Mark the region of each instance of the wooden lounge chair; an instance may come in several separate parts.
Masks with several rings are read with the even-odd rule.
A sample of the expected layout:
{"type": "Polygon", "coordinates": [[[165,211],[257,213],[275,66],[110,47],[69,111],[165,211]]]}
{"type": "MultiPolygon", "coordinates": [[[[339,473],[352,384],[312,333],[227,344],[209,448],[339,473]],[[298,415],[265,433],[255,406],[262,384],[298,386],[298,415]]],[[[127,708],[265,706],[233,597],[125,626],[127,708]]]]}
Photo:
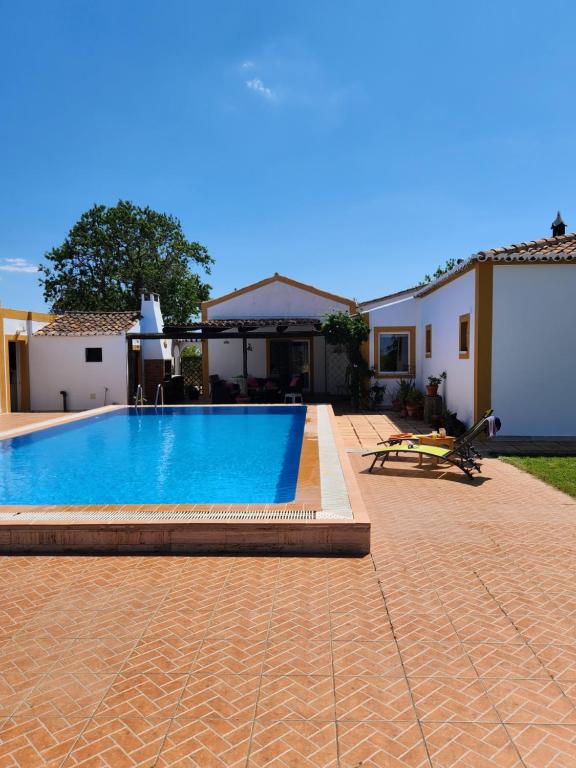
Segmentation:
{"type": "Polygon", "coordinates": [[[481,472],[480,460],[481,456],[473,446],[473,440],[486,429],[488,419],[492,414],[492,409],[485,413],[481,419],[456,440],[452,448],[444,448],[437,446],[420,445],[416,442],[416,438],[413,438],[385,446],[363,454],[363,456],[375,456],[368,472],[373,471],[376,462],[380,460],[382,466],[390,455],[411,454],[420,457],[430,457],[453,465],[465,473],[468,478],[473,478],[473,471],[481,472]]]}

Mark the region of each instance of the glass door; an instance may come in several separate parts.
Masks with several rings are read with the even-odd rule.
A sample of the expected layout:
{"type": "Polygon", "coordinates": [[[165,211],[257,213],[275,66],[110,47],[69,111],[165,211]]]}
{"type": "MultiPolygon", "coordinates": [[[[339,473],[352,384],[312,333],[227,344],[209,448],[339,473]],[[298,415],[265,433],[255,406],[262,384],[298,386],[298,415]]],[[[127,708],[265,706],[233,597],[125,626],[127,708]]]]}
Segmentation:
{"type": "Polygon", "coordinates": [[[276,340],[270,340],[269,357],[269,374],[280,378],[282,386],[290,386],[293,377],[299,376],[302,389],[310,392],[311,386],[310,339],[296,340],[288,339],[276,340]]]}

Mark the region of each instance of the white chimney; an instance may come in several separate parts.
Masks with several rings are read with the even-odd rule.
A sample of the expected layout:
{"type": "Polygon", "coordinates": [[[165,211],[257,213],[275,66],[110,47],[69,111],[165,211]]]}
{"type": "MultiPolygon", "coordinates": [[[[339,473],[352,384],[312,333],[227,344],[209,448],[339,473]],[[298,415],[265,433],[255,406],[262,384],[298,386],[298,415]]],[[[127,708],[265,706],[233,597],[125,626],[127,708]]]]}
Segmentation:
{"type": "MultiPolygon", "coordinates": [[[[160,306],[160,302],[159,295],[154,293],[142,293],[141,298],[141,311],[140,329],[142,333],[162,333],[164,324],[160,306]]],[[[142,351],[143,359],[171,359],[171,355],[172,344],[170,340],[157,339],[159,340],[142,340],[142,351]]]]}

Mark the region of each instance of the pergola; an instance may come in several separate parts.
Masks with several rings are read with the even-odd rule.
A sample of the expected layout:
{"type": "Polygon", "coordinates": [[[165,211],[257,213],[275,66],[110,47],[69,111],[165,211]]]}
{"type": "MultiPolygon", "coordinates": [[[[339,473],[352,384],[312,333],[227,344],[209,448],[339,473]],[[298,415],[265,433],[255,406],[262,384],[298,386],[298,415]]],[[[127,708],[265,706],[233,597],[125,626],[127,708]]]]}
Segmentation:
{"type": "Polygon", "coordinates": [[[132,348],[132,340],[162,340],[167,339],[185,341],[201,341],[213,339],[241,339],[243,346],[243,376],[248,377],[247,351],[249,339],[279,339],[288,329],[290,338],[322,336],[322,323],[319,318],[293,317],[289,318],[265,318],[257,319],[251,318],[202,320],[197,322],[180,325],[165,325],[162,333],[148,333],[142,332],[126,334],[130,354],[132,348]]]}

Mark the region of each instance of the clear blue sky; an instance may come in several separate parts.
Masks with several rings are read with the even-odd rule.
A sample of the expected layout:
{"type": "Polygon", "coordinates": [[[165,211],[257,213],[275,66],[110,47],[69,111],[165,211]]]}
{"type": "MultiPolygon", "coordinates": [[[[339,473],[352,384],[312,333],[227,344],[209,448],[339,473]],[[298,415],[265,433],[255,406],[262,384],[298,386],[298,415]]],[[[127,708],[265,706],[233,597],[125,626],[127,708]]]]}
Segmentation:
{"type": "Polygon", "coordinates": [[[216,260],[211,278],[214,296],[277,272],[363,300],[409,286],[449,257],[464,257],[479,249],[545,236],[559,207],[570,229],[576,229],[576,48],[574,41],[576,6],[570,2],[522,0],[453,1],[327,0],[135,0],[0,0],[0,301],[6,306],[40,310],[44,305],[34,268],[46,250],[60,243],[81,213],[95,203],[114,204],[120,197],[178,215],[188,236],[205,244],[216,260]]]}

